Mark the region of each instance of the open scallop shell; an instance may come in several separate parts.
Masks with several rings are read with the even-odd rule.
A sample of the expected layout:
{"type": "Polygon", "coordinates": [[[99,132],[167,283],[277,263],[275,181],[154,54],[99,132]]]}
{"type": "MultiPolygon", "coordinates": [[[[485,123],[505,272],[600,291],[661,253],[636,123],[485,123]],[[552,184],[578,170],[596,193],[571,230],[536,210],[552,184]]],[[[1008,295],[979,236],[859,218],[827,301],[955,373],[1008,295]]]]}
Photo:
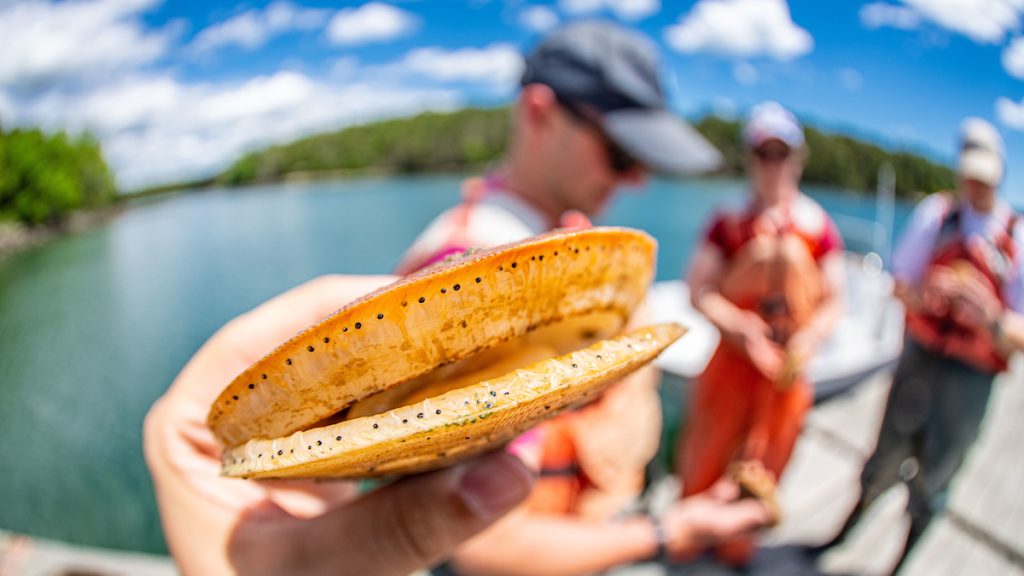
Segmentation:
{"type": "Polygon", "coordinates": [[[225,475],[248,477],[360,477],[420,471],[440,467],[500,445],[552,415],[595,396],[609,383],[649,361],[684,332],[678,325],[654,326],[616,337],[645,294],[654,272],[656,242],[644,232],[619,228],[593,228],[588,230],[552,233],[473,255],[417,273],[356,301],[292,338],[239,375],[213,403],[207,421],[224,450],[222,457],[225,475]],[[529,363],[501,375],[489,374],[477,380],[465,374],[489,354],[507,358],[517,350],[529,363]],[[555,352],[556,357],[535,361],[537,348],[555,352]],[[437,386],[460,378],[470,381],[450,390],[437,386]],[[430,397],[417,398],[414,389],[430,383],[430,397]],[[359,410],[376,399],[379,407],[359,410]]]}

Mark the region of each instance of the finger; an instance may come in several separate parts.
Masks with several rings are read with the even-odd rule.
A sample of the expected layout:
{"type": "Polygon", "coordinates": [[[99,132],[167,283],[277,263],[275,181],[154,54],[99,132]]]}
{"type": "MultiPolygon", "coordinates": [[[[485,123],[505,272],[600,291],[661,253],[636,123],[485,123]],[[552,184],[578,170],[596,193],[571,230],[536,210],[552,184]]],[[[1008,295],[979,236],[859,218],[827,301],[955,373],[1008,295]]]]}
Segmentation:
{"type": "Polygon", "coordinates": [[[717,482],[707,491],[707,495],[720,502],[729,502],[737,499],[740,494],[740,486],[734,481],[727,478],[723,478],[717,482]]]}
{"type": "Polygon", "coordinates": [[[753,327],[759,335],[766,337],[770,337],[772,333],[772,327],[759,316],[753,313],[749,313],[749,318],[753,327]]]}
{"type": "Polygon", "coordinates": [[[945,295],[936,290],[927,290],[922,297],[922,303],[926,311],[934,315],[940,315],[945,314],[948,308],[948,300],[945,295]]]}
{"type": "Polygon", "coordinates": [[[304,557],[318,558],[321,568],[315,573],[338,574],[403,575],[434,564],[451,554],[459,544],[482,530],[520,503],[529,493],[532,482],[531,473],[514,457],[502,451],[457,467],[406,479],[372,493],[350,505],[301,524],[296,536],[297,551],[304,557]]]}
{"type": "Polygon", "coordinates": [[[585,229],[593,227],[593,225],[588,217],[578,210],[569,210],[562,214],[560,221],[560,227],[567,229],[585,229]]]}
{"type": "Polygon", "coordinates": [[[334,480],[323,481],[303,480],[270,480],[259,483],[265,489],[268,498],[275,504],[289,514],[298,518],[311,518],[322,515],[332,509],[354,500],[358,493],[357,485],[353,482],[334,480]]]}
{"type": "Polygon", "coordinates": [[[765,505],[756,499],[743,499],[725,506],[715,517],[714,523],[710,527],[709,533],[718,540],[730,539],[765,527],[771,524],[773,518],[765,505]]]}
{"type": "Polygon", "coordinates": [[[756,358],[755,365],[764,376],[770,379],[774,380],[783,369],[785,360],[780,350],[775,350],[767,347],[759,353],[756,358]]]}
{"type": "Polygon", "coordinates": [[[770,364],[770,361],[762,360],[754,360],[753,364],[758,371],[761,375],[770,380],[774,380],[776,372],[770,364]]]}

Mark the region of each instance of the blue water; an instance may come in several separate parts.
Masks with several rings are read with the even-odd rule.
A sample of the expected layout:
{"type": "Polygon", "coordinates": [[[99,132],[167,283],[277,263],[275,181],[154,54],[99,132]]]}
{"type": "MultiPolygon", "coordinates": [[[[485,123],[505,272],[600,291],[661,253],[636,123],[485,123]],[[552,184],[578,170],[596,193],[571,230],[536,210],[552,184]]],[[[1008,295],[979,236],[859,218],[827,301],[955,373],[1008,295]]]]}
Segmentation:
{"type": "MultiPolygon", "coordinates": [[[[388,273],[404,250],[432,217],[458,200],[459,176],[433,176],[276,185],[185,194],[131,208],[105,226],[0,260],[0,476],[0,528],[91,545],[156,552],[164,551],[152,489],[142,458],[140,431],[144,414],[194,352],[221,324],[272,296],[306,280],[327,273],[388,273]]],[[[736,181],[655,182],[645,192],[622,194],[598,222],[644,228],[660,241],[658,279],[680,277],[704,221],[718,204],[743,202],[744,186],[736,181]]],[[[874,200],[835,191],[808,189],[810,194],[835,214],[851,248],[866,249],[859,219],[874,217],[874,200]]],[[[896,212],[897,233],[907,215],[907,206],[899,205],[896,212]]]]}

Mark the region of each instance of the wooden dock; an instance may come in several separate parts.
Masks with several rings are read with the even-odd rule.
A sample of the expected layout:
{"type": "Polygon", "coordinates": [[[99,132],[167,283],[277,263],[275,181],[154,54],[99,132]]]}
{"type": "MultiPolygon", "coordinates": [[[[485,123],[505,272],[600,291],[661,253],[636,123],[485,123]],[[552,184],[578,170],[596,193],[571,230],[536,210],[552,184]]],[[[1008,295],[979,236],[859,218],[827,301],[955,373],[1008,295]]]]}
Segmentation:
{"type": "MultiPolygon", "coordinates": [[[[860,468],[875,444],[890,381],[889,374],[879,374],[857,385],[850,393],[818,405],[809,417],[791,463],[780,484],[785,519],[781,525],[763,536],[760,550],[748,572],[734,572],[705,559],[686,566],[640,565],[613,570],[615,576],[706,575],[754,574],[775,575],[853,574],[876,575],[889,574],[903,544],[908,524],[903,513],[907,498],[906,490],[900,485],[881,496],[845,544],[814,560],[803,553],[802,546],[824,543],[836,533],[857,498],[860,468]]],[[[899,573],[906,576],[981,575],[1024,576],[1024,358],[1017,356],[1010,373],[998,378],[980,436],[954,482],[948,512],[935,520],[899,573]]]]}

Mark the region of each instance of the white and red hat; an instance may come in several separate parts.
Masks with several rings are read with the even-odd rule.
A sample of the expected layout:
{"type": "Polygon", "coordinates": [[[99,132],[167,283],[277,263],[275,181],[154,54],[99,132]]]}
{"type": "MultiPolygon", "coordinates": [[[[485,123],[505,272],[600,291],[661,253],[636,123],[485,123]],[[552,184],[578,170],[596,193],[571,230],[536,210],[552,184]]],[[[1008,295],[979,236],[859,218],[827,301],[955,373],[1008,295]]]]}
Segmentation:
{"type": "Polygon", "coordinates": [[[748,148],[753,149],[760,147],[764,142],[774,139],[779,140],[794,150],[803,147],[805,141],[802,127],[794,115],[778,103],[773,101],[768,101],[755,106],[751,111],[743,133],[744,142],[748,148]]]}
{"type": "Polygon", "coordinates": [[[996,188],[1002,180],[1004,172],[1004,147],[1002,138],[995,127],[985,120],[970,116],[961,123],[961,142],[957,173],[960,178],[975,180],[996,188]]]}

